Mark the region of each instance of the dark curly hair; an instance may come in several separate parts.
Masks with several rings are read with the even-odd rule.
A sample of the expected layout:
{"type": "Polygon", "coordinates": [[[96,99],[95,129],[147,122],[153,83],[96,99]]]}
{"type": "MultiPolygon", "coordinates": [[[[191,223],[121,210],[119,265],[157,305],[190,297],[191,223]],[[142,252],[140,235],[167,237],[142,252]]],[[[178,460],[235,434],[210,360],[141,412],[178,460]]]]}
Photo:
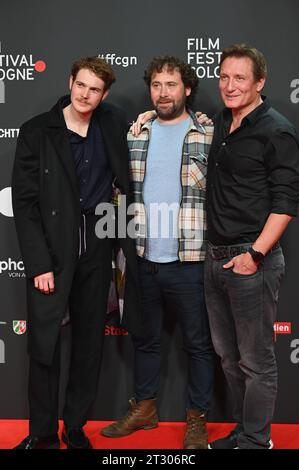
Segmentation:
{"type": "Polygon", "coordinates": [[[255,80],[258,81],[263,78],[267,78],[267,66],[265,58],[262,52],[261,52],[255,48],[248,45],[244,43],[234,44],[228,47],[223,50],[220,62],[220,69],[221,71],[221,66],[224,60],[229,57],[234,57],[241,58],[245,57],[249,58],[252,62],[253,68],[253,72],[255,80]]]}
{"type": "Polygon", "coordinates": [[[81,69],[88,69],[92,72],[99,78],[103,80],[105,84],[105,90],[109,89],[116,79],[115,75],[111,66],[104,60],[96,56],[94,57],[86,57],[76,60],[73,64],[71,70],[71,74],[74,80],[81,69]]]}
{"type": "Polygon", "coordinates": [[[171,56],[165,55],[167,56],[160,56],[154,57],[147,67],[144,73],[144,79],[150,89],[151,80],[153,73],[161,73],[165,69],[172,72],[172,71],[177,70],[180,74],[185,87],[189,87],[191,91],[190,95],[187,97],[186,102],[189,105],[195,97],[197,90],[199,80],[194,69],[188,64],[187,64],[177,57],[171,56]]]}

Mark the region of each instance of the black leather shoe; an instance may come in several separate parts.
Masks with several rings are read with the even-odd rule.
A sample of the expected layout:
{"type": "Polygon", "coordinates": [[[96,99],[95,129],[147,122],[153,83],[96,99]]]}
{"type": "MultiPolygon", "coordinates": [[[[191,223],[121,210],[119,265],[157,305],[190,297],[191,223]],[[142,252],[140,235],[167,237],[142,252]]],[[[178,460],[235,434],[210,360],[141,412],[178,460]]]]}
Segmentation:
{"type": "Polygon", "coordinates": [[[209,449],[237,449],[238,447],[238,437],[239,433],[243,431],[243,427],[239,422],[232,430],[229,435],[228,435],[224,437],[213,441],[209,443],[208,448],[209,449]]]}
{"type": "Polygon", "coordinates": [[[29,435],[18,445],[13,449],[59,449],[60,447],[60,442],[57,434],[45,437],[36,437],[29,435]]]}
{"type": "Polygon", "coordinates": [[[66,444],[68,449],[91,449],[92,447],[89,440],[85,434],[82,428],[64,428],[63,432],[62,433],[62,439],[65,444],[66,444]]]}

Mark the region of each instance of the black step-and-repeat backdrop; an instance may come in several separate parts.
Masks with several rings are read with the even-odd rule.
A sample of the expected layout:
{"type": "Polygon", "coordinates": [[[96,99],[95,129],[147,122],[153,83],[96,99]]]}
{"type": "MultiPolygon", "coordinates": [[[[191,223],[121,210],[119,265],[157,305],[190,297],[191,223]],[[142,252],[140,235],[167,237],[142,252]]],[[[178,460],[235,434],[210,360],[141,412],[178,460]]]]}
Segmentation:
{"type": "MultiPolygon", "coordinates": [[[[295,0],[251,0],[247,2],[238,0],[186,0],[154,0],[147,2],[132,0],[53,0],[49,1],[31,0],[1,0],[0,11],[0,300],[0,418],[27,418],[27,381],[25,276],[15,232],[11,200],[11,173],[18,130],[21,124],[34,115],[49,109],[60,95],[66,93],[70,66],[76,58],[88,55],[98,55],[105,58],[113,67],[118,78],[112,89],[108,100],[125,108],[130,121],[141,111],[149,108],[150,104],[142,77],[146,65],[154,55],[170,54],[179,56],[194,67],[200,80],[196,107],[212,116],[221,105],[217,87],[220,53],[222,48],[234,42],[248,42],[262,50],[268,60],[269,76],[265,90],[275,107],[284,114],[299,128],[299,91],[298,34],[299,2],[295,0]]],[[[298,395],[299,391],[299,220],[294,220],[282,240],[287,266],[286,274],[281,291],[277,321],[274,327],[279,373],[279,390],[275,416],[275,422],[299,423],[298,395]]],[[[130,336],[117,323],[117,316],[107,317],[104,357],[97,401],[90,415],[91,419],[112,419],[119,416],[127,407],[127,400],[133,390],[133,352],[130,336]]],[[[179,330],[171,317],[166,317],[163,345],[163,357],[159,403],[161,420],[182,420],[184,415],[186,364],[179,330]]],[[[223,376],[218,365],[216,373],[215,398],[210,420],[226,420],[230,418],[230,405],[223,376]]],[[[63,334],[63,388],[65,383],[68,348],[69,327],[65,326],[63,334]]]]}

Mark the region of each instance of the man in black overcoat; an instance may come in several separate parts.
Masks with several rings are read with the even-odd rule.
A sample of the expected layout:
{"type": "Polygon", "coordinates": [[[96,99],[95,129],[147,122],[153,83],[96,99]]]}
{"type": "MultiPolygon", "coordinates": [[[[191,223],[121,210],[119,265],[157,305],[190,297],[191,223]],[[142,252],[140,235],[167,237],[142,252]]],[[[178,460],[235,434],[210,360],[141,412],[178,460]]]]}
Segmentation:
{"type": "Polygon", "coordinates": [[[14,217],[27,277],[29,373],[29,435],[16,447],[22,449],[59,448],[58,429],[58,403],[61,325],[65,312],[69,308],[72,331],[70,369],[63,413],[64,427],[62,438],[69,448],[90,448],[91,444],[83,430],[89,409],[96,396],[98,377],[101,360],[104,328],[111,277],[112,252],[116,245],[122,249],[126,259],[126,278],[124,300],[123,325],[133,332],[137,329],[139,304],[137,282],[136,258],[134,242],[131,238],[108,237],[100,238],[95,233],[95,227],[100,216],[95,214],[95,208],[100,204],[110,203],[114,192],[128,196],[129,190],[128,152],[126,140],[127,122],[121,110],[104,101],[115,78],[113,71],[106,62],[98,58],[83,58],[73,64],[70,80],[70,96],[63,96],[50,111],[35,117],[21,127],[17,145],[12,184],[14,217]]]}

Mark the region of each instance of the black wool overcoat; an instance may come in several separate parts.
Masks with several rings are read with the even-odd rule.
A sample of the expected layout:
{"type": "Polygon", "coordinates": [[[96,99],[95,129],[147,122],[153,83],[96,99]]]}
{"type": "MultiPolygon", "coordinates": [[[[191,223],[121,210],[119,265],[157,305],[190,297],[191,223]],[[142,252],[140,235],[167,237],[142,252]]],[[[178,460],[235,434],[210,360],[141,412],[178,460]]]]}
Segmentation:
{"type": "MultiPolygon", "coordinates": [[[[51,364],[62,320],[66,310],[79,250],[79,237],[80,215],[79,189],[73,156],[62,111],[61,100],[48,112],[37,116],[27,122],[21,127],[18,139],[12,181],[12,193],[15,222],[27,279],[28,327],[28,350],[32,357],[44,364],[51,364]],[[51,271],[55,274],[55,293],[48,295],[40,293],[34,286],[33,277],[51,271]]],[[[117,185],[130,202],[128,151],[126,137],[127,123],[123,112],[113,105],[103,102],[94,112],[102,131],[105,147],[117,185]]],[[[123,325],[133,333],[138,330],[139,323],[140,301],[134,240],[127,237],[114,240],[123,249],[126,259],[126,276],[123,319],[123,325]]]]}

